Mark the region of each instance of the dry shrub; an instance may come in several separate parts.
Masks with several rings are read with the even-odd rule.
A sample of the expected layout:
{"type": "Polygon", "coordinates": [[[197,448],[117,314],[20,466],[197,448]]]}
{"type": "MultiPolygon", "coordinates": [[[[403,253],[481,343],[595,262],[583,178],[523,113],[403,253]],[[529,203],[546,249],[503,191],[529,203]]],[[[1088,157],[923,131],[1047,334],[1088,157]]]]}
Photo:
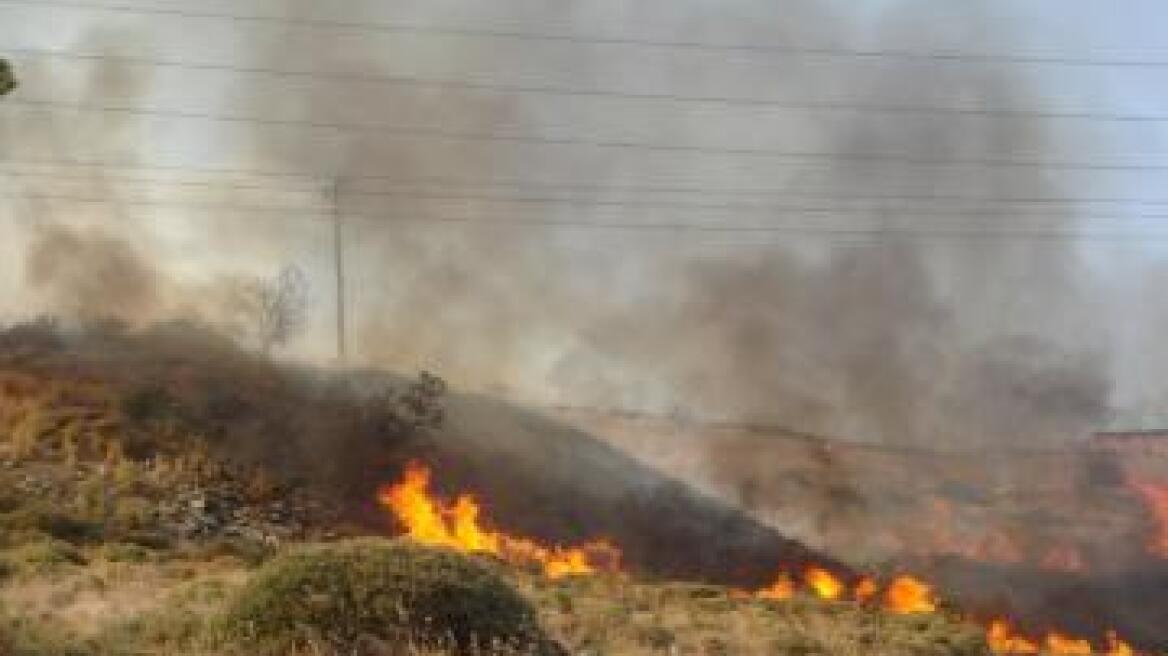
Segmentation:
{"type": "Polygon", "coordinates": [[[12,538],[19,536],[43,536],[77,545],[88,544],[101,541],[105,529],[101,524],[59,511],[45,504],[31,503],[6,512],[0,512],[0,546],[10,546],[19,543],[12,538]]]}

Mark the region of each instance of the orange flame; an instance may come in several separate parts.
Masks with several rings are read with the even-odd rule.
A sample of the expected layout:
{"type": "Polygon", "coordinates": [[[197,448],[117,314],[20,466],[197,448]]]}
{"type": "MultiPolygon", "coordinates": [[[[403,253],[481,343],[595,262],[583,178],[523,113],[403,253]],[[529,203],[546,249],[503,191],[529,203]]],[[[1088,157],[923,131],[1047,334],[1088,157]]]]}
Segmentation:
{"type": "MultiPolygon", "coordinates": [[[[609,542],[598,540],[574,547],[545,546],[528,538],[512,536],[486,527],[480,518],[482,507],[473,495],[461,494],[450,505],[430,492],[431,470],[422,463],[413,462],[408,465],[400,482],[382,488],[378,495],[379,502],[394,514],[410,538],[423,544],[445,547],[464,552],[489,553],[513,563],[539,564],[548,577],[557,577],[619,571],[621,551],[609,542]]],[[[1090,641],[1052,631],[1040,639],[1017,634],[1008,621],[999,619],[991,622],[986,630],[988,643],[995,654],[1016,655],[1045,653],[1054,656],[1074,656],[1103,653],[1107,656],[1135,656],[1136,652],[1113,631],[1106,635],[1106,652],[1095,652],[1090,641]]],[[[868,603],[878,599],[885,610],[899,614],[934,613],[940,605],[931,585],[908,575],[899,575],[883,588],[871,577],[862,578],[855,584],[850,597],[861,603],[868,603]]],[[[801,578],[803,585],[818,598],[831,601],[844,599],[849,591],[844,579],[823,567],[812,565],[805,569],[801,578]]],[[[786,600],[793,598],[799,585],[790,573],[781,572],[770,586],[754,593],[759,599],[786,600]]],[[[1141,490],[1153,503],[1163,523],[1168,524],[1168,489],[1145,485],[1141,490]]],[[[1074,562],[1072,557],[1051,558],[1074,562]]]]}
{"type": "Polygon", "coordinates": [[[1037,643],[1029,639],[1015,634],[1009,623],[1004,620],[993,620],[987,632],[987,640],[992,651],[996,654],[1039,654],[1039,647],[1037,643]]]}
{"type": "Polygon", "coordinates": [[[895,578],[885,592],[885,608],[894,613],[903,614],[931,613],[937,611],[937,603],[933,591],[932,586],[910,576],[902,575],[895,578]]]}
{"type": "Polygon", "coordinates": [[[1097,651],[1089,640],[1068,636],[1053,630],[1041,639],[1034,639],[1018,635],[1008,621],[999,619],[991,622],[987,635],[989,646],[994,653],[999,655],[1046,654],[1053,656],[1090,656],[1095,653],[1104,656],[1135,656],[1136,652],[1130,645],[1119,638],[1115,632],[1109,631],[1106,637],[1106,651],[1097,651]]]}
{"type": "Polygon", "coordinates": [[[856,585],[853,592],[853,596],[857,602],[866,603],[873,599],[878,594],[879,590],[878,586],[875,580],[869,577],[865,577],[856,585]]]}
{"type": "Polygon", "coordinates": [[[1045,642],[1047,652],[1060,656],[1092,656],[1095,652],[1090,642],[1086,640],[1078,639],[1063,635],[1057,632],[1052,632],[1046,636],[1045,642]]]}
{"type": "MultiPolygon", "coordinates": [[[[851,593],[851,598],[860,603],[867,603],[879,597],[884,608],[890,612],[900,614],[931,613],[938,609],[932,586],[910,576],[902,575],[892,580],[880,597],[880,586],[872,577],[864,577],[856,583],[851,593]]],[[[840,577],[819,566],[808,566],[803,575],[803,582],[807,589],[820,599],[834,601],[843,599],[848,588],[840,577]]],[[[754,593],[761,599],[786,600],[795,596],[797,586],[793,578],[785,572],[780,574],[771,585],[754,593]]]]}
{"type": "MultiPolygon", "coordinates": [[[[802,583],[813,593],[821,599],[832,601],[840,599],[843,595],[846,589],[844,582],[827,570],[821,567],[812,565],[806,568],[802,576],[802,583]]],[[[795,594],[798,586],[795,580],[789,573],[781,572],[771,585],[755,592],[756,597],[773,600],[786,600],[792,598],[795,594]]]]}
{"type": "Polygon", "coordinates": [[[770,586],[761,590],[756,593],[760,598],[774,600],[787,600],[792,598],[795,593],[795,582],[788,573],[781,573],[770,586]]]}
{"type": "Polygon", "coordinates": [[[1148,507],[1156,526],[1156,532],[1149,541],[1148,549],[1151,554],[1161,557],[1168,558],[1168,485],[1161,485],[1137,482],[1132,484],[1133,488],[1142,496],[1148,507]]]}
{"type": "Polygon", "coordinates": [[[804,582],[819,598],[831,601],[838,600],[844,592],[844,584],[832,573],[818,566],[809,566],[804,573],[804,582]]]}
{"type": "Polygon", "coordinates": [[[1118,637],[1114,631],[1109,631],[1107,635],[1108,650],[1105,656],[1135,656],[1135,651],[1131,646],[1118,637]]]}
{"type": "Polygon", "coordinates": [[[485,528],[480,518],[481,507],[474,495],[462,494],[450,506],[430,493],[431,471],[424,464],[413,462],[407,466],[402,481],[382,488],[378,496],[380,503],[392,512],[405,528],[408,537],[422,544],[445,547],[459,551],[492,554],[510,562],[539,564],[550,578],[590,574],[600,571],[619,571],[620,555],[619,549],[602,539],[569,548],[542,545],[531,539],[513,536],[485,528]]]}
{"type": "MultiPolygon", "coordinates": [[[[1003,656],[1013,656],[1029,654],[1046,654],[1050,656],[1135,656],[1136,652],[1112,630],[1106,634],[1106,646],[1097,651],[1090,640],[1072,636],[1056,631],[1050,631],[1040,638],[1030,637],[1016,632],[1007,620],[997,619],[990,622],[986,629],[987,641],[993,653],[1003,656]]],[[[860,603],[866,603],[879,598],[885,611],[897,614],[921,614],[937,612],[940,604],[931,585],[909,575],[898,575],[882,589],[873,577],[864,577],[855,584],[851,598],[860,603]]],[[[803,581],[808,590],[820,598],[832,601],[842,599],[846,588],[841,579],[824,568],[811,566],[804,572],[803,581]]],[[[754,593],[759,599],[786,600],[795,596],[797,585],[788,573],[781,573],[772,585],[754,593]]]]}

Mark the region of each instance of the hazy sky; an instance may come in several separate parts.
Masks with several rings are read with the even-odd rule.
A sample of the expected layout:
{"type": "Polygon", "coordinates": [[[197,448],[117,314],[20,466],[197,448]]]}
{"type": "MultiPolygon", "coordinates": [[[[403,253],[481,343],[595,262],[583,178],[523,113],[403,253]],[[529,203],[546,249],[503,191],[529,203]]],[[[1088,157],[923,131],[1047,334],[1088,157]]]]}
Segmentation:
{"type": "MultiPolygon", "coordinates": [[[[1024,196],[1040,189],[1068,200],[1110,198],[1166,199],[1162,171],[996,170],[971,178],[964,171],[818,170],[764,158],[623,150],[496,148],[487,153],[444,141],[414,139],[409,156],[370,156],[369,135],[325,129],[260,130],[247,123],[46,112],[20,103],[42,100],[323,123],[397,124],[463,132],[535,133],[549,138],[809,151],[930,152],[931,129],[947,131],[937,150],[967,158],[996,158],[1124,165],[1168,164],[1168,122],[1059,119],[1030,130],[1023,120],[970,116],[950,129],[917,115],[859,115],[841,112],[536,95],[451,102],[448,95],[292,78],[251,77],[206,68],[98,69],[92,61],[34,55],[27,50],[98,54],[245,67],[352,72],[517,85],[779,100],[1127,115],[1168,115],[1168,66],[1072,66],[1011,62],[954,62],[785,56],[777,53],[475,38],[448,34],[295,29],[271,23],[87,10],[46,0],[0,1],[0,54],[10,54],[24,85],[0,111],[1,157],[16,163],[42,159],[109,160],[153,165],[302,171],[320,174],[320,185],[338,173],[402,175],[395,162],[408,162],[408,175],[516,179],[528,182],[700,186],[723,203],[738,189],[914,194],[925,193],[1024,196]]],[[[291,2],[287,0],[124,0],[116,6],[323,19],[641,40],[1069,58],[1078,60],[1168,62],[1168,8],[1156,0],[1112,2],[934,0],[818,2],[589,0],[552,8],[540,1],[291,2]]],[[[1168,349],[1160,343],[1168,317],[1157,305],[1168,233],[1151,220],[1138,224],[1086,218],[1156,214],[1168,205],[1097,203],[1077,206],[1074,217],[1083,231],[1161,230],[1163,237],[1138,241],[1078,243],[1095,295],[1090,311],[1046,310],[1040,293],[999,298],[997,292],[956,301],[1004,308],[1006,326],[1058,334],[1063,342],[1106,333],[1119,403],[1126,417],[1149,415],[1146,404],[1160,405],[1168,349]]],[[[329,225],[271,213],[208,220],[205,210],[134,206],[111,214],[109,207],[0,198],[0,217],[13,227],[3,234],[0,291],[24,303],[23,263],[28,216],[134,225],[169,272],[206,279],[232,270],[266,274],[291,261],[309,271],[318,308],[331,306],[329,225]]],[[[653,274],[642,262],[663,254],[717,251],[727,257],[759,240],[758,235],[670,235],[548,230],[563,288],[638,296],[612,281],[653,274]]],[[[545,397],[544,379],[583,339],[555,321],[528,323],[530,333],[510,348],[518,370],[481,383],[510,386],[526,396],[545,397]]],[[[101,192],[170,203],[224,202],[285,207],[325,207],[314,180],[265,184],[265,190],[211,194],[103,181],[101,192]]],[[[383,251],[360,238],[353,245],[356,307],[388,307],[385,298],[410,287],[410,278],[378,279],[383,251]]],[[[707,221],[758,225],[758,216],[580,208],[555,210],[553,218],[605,221],[707,221]]],[[[94,182],[0,176],[0,192],[92,195],[94,182]]],[[[378,356],[400,367],[414,361],[455,367],[434,348],[378,349],[378,356]]],[[[302,346],[317,357],[328,353],[332,318],[319,311],[302,346]]],[[[1031,272],[1012,255],[987,287],[1024,286],[1031,272]]],[[[501,247],[493,242],[439,241],[450,257],[494,258],[465,249],[501,247]]],[[[831,239],[800,238],[791,244],[801,258],[830,252],[831,239]]],[[[498,209],[454,201],[436,209],[460,216],[498,215],[498,209]]],[[[1016,224],[1041,230],[1064,227],[1067,217],[1005,217],[1016,224]]],[[[943,249],[937,285],[965,274],[948,272],[943,249]]],[[[440,333],[411,337],[420,344],[442,341],[440,333]]],[[[880,225],[914,226],[880,213],[880,225]]],[[[835,226],[853,219],[829,215],[835,226]]]]}

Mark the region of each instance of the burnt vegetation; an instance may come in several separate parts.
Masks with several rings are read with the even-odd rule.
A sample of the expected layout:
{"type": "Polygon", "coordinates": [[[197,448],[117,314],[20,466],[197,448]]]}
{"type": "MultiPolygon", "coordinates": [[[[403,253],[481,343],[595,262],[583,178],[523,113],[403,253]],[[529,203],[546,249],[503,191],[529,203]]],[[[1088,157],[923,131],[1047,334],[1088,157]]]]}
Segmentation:
{"type": "Polygon", "coordinates": [[[586,435],[541,416],[484,397],[451,393],[443,380],[425,371],[412,380],[370,370],[342,375],[279,364],[194,324],[170,323],[135,332],[110,321],[82,329],[65,329],[49,320],[14,326],[0,333],[0,361],[4,374],[5,418],[14,457],[81,461],[97,467],[149,468],[176,458],[205,476],[261,480],[280,491],[309,490],[329,502],[333,520],[386,529],[384,514],[372,505],[378,487],[397,475],[406,461],[417,458],[433,463],[451,489],[474,489],[492,501],[492,512],[517,530],[561,544],[603,535],[620,542],[631,565],[642,571],[744,585],[762,585],[781,563],[831,562],[720,503],[644,467],[586,435]]]}
{"type": "Polygon", "coordinates": [[[975,631],[940,618],[878,624],[875,610],[832,611],[806,599],[798,611],[736,598],[731,590],[710,585],[702,595],[655,582],[550,582],[529,571],[417,547],[366,541],[332,543],[333,537],[397,531],[371,502],[376,486],[395,476],[407,459],[421,458],[441,468],[444,486],[481,490],[497,520],[555,543],[600,533],[622,545],[631,570],[641,576],[690,579],[747,586],[762,585],[779,565],[832,561],[675,482],[653,474],[583,434],[493,400],[453,393],[439,377],[424,372],[412,380],[370,370],[341,375],[277,363],[191,323],[169,323],[138,332],[108,320],[78,328],[46,319],[0,330],[0,526],[0,606],[16,611],[36,586],[68,586],[72,601],[41,612],[58,620],[42,622],[0,612],[0,647],[17,654],[117,654],[128,644],[142,653],[393,653],[392,645],[410,644],[411,654],[560,654],[556,641],[579,648],[609,644],[620,653],[658,653],[678,645],[713,653],[753,653],[765,647],[804,653],[841,653],[842,645],[869,643],[879,653],[979,654],[984,645],[975,631]],[[143,612],[95,628],[65,620],[70,608],[121,594],[137,596],[143,612]],[[752,633],[718,635],[696,620],[711,613],[751,624],[752,633]],[[156,597],[133,591],[141,584],[156,586],[156,597]],[[670,617],[643,615],[653,608],[672,609],[670,617]]]}

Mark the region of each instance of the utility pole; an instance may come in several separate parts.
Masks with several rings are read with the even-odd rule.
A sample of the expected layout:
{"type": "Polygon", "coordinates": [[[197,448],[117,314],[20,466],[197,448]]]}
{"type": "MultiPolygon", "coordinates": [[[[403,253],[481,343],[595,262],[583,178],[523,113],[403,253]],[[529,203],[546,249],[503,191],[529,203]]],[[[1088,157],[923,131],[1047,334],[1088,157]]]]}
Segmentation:
{"type": "Polygon", "coordinates": [[[334,257],[336,284],[336,323],[337,357],[338,364],[343,367],[346,363],[347,354],[346,333],[346,293],[344,255],[344,219],[340,203],[341,179],[335,178],[331,187],[329,195],[332,206],[333,224],[334,257]]]}

